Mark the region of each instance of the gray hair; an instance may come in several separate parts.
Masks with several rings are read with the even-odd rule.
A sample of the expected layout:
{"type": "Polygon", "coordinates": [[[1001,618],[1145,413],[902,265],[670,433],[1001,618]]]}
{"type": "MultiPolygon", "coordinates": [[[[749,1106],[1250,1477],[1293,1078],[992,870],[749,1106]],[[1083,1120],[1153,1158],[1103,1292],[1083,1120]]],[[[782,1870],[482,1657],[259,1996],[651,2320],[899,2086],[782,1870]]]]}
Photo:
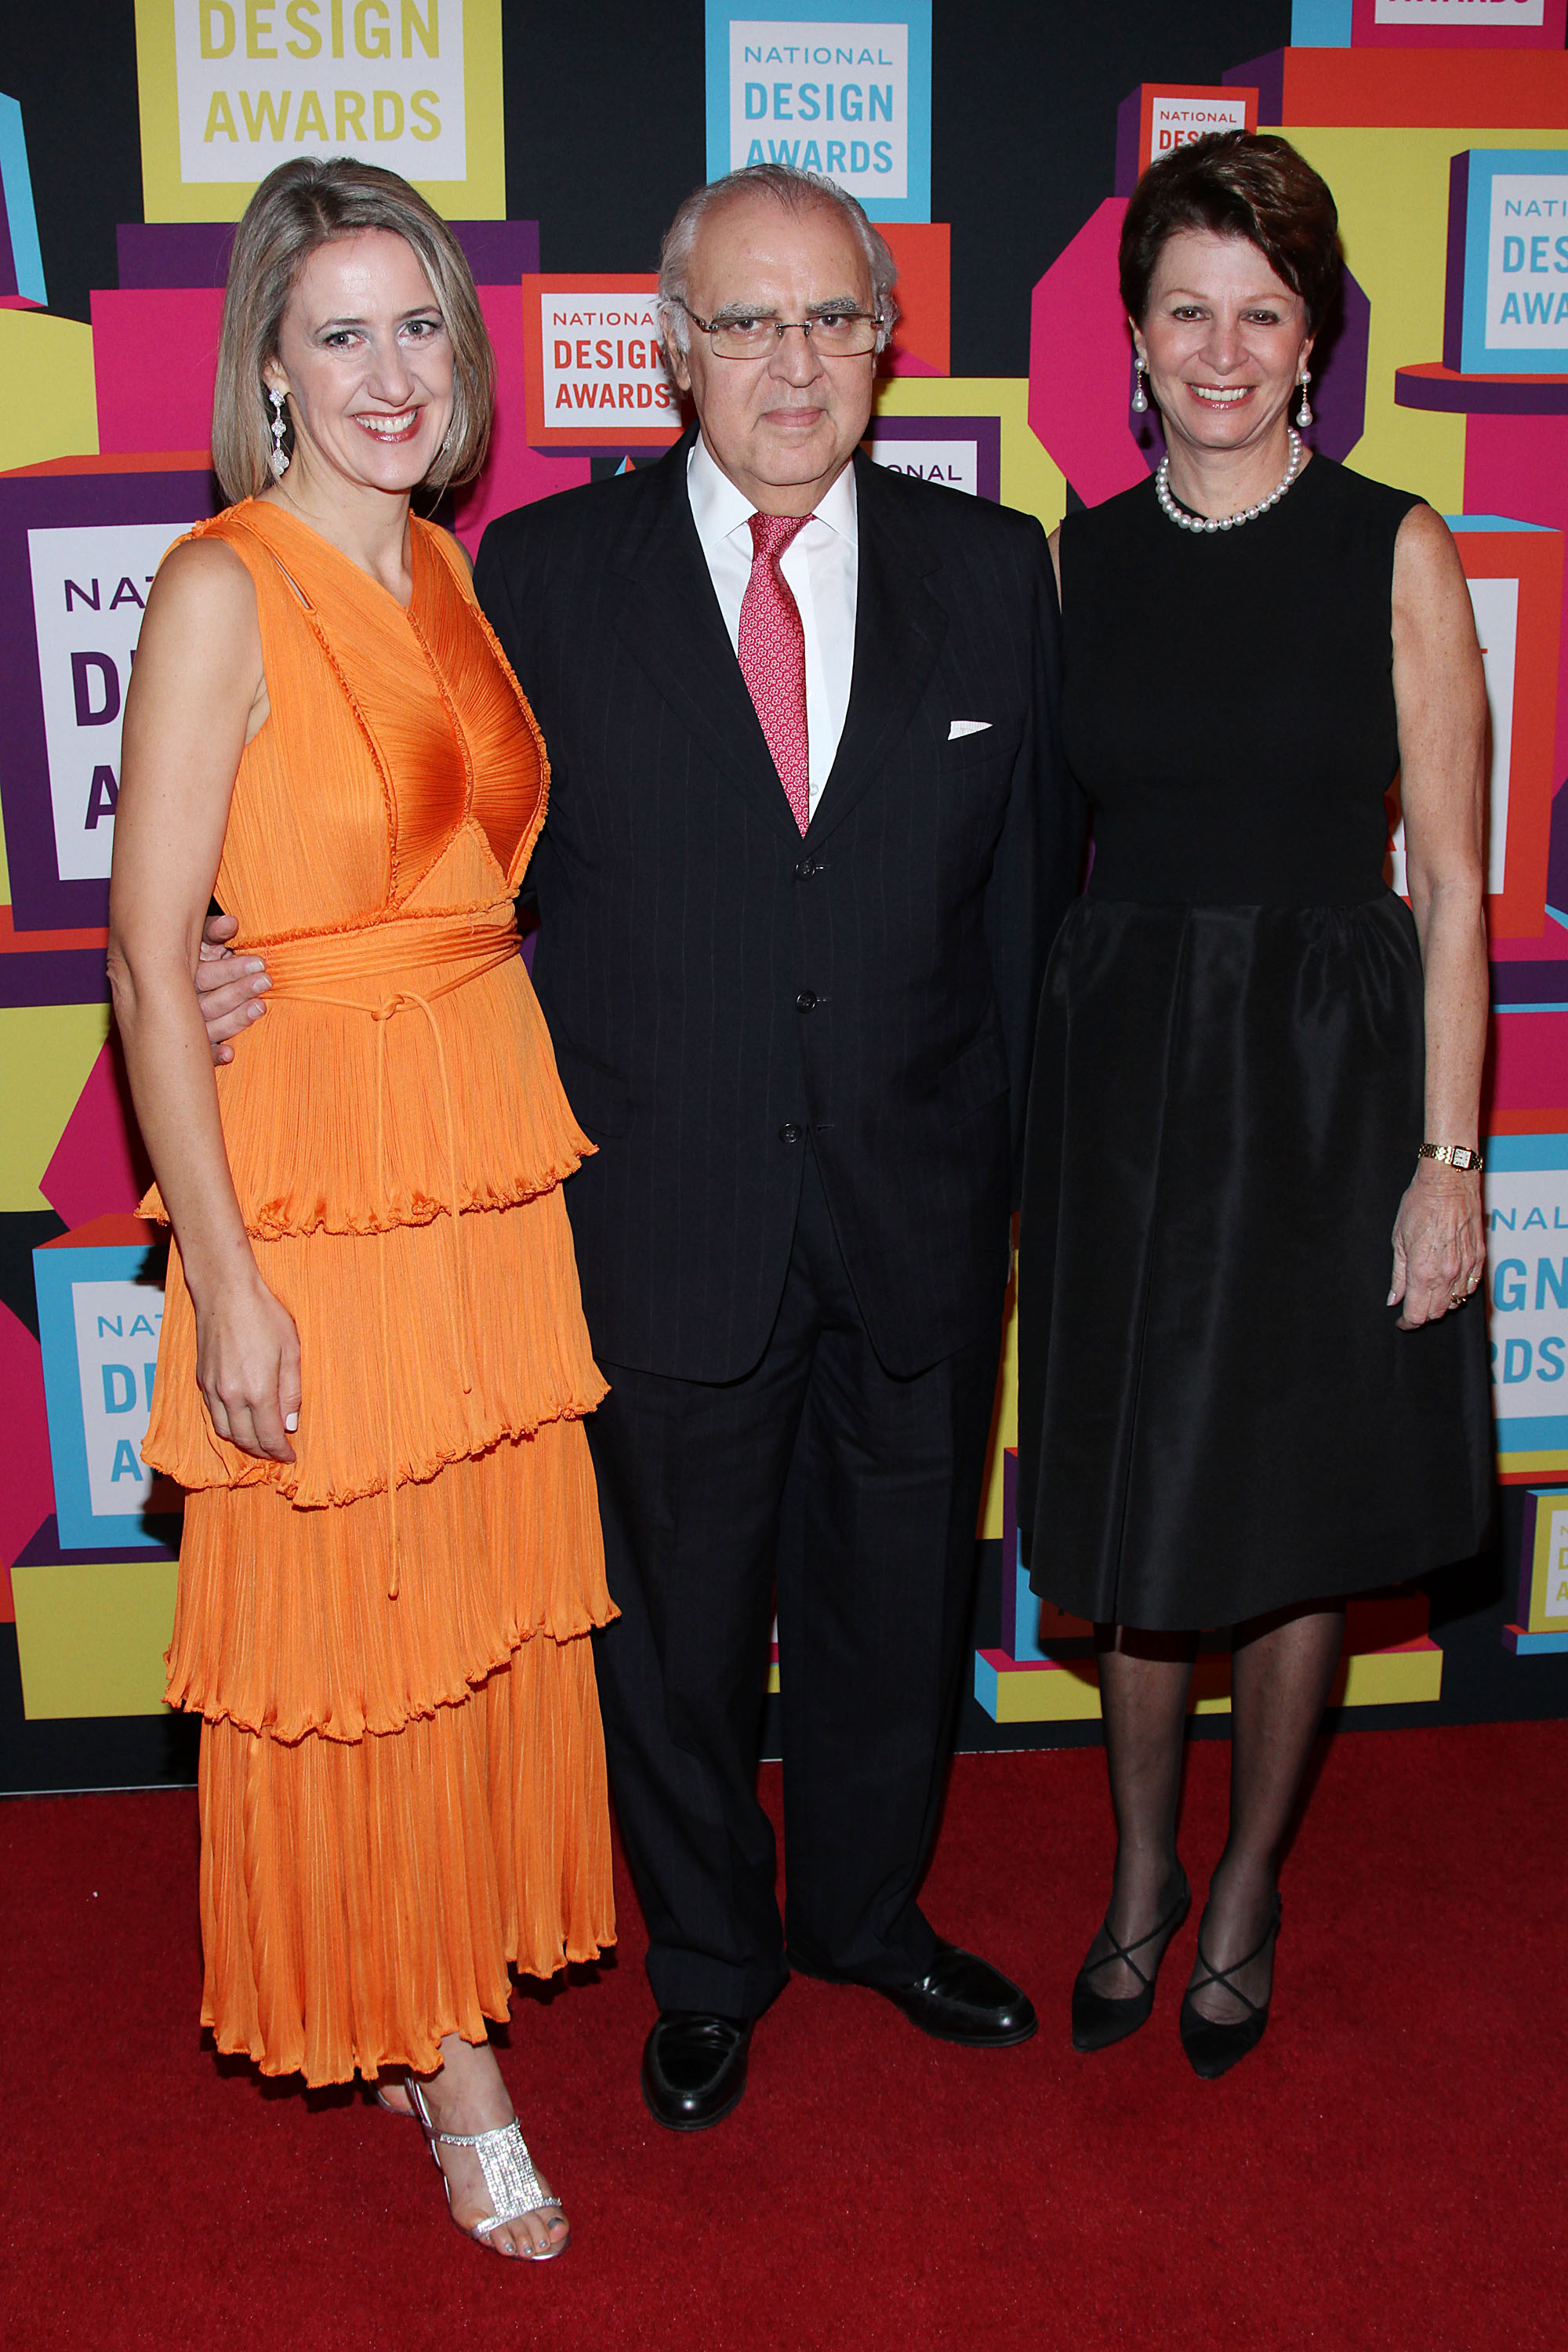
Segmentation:
{"type": "Polygon", "coordinates": [[[822,206],[837,210],[850,225],[862,250],[871,278],[874,311],[879,320],[876,351],[885,348],[900,313],[892,293],[898,272],[893,254],[857,199],[823,173],[772,163],[747,165],[693,191],[678,210],[661,246],[657,299],[661,335],[667,347],[684,353],[689,347],[689,327],[685,310],[690,258],[701,222],[710,212],[752,193],[765,194],[794,213],[822,206]]]}

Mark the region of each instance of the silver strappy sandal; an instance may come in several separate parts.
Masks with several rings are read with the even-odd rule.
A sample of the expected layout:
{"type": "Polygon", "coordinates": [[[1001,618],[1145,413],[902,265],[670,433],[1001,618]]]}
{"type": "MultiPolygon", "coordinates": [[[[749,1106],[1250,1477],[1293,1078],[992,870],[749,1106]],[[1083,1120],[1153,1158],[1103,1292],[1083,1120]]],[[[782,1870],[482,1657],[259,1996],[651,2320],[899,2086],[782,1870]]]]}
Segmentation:
{"type": "MultiPolygon", "coordinates": [[[[405,2086],[434,2161],[441,2172],[450,2212],[452,2191],[438,2156],[440,2144],[475,2150],[494,2211],[469,2227],[458,2225],[482,2244],[499,2226],[534,2212],[558,2212],[565,2219],[559,2199],[544,2191],[516,2120],[480,2134],[462,2135],[438,2131],[431,2118],[421,2084],[412,2074],[405,2076],[405,2086]]],[[[568,2235],[524,2257],[536,2262],[549,2261],[565,2252],[571,2241],[568,2235]]]]}

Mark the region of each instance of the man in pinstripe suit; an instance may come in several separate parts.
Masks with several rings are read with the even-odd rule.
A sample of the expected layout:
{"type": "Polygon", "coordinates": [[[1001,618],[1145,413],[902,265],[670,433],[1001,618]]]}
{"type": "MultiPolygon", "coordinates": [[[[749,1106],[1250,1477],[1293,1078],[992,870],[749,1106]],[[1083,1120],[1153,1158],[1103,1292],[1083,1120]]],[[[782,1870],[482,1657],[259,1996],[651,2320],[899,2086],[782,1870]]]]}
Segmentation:
{"type": "Polygon", "coordinates": [[[658,2121],[683,2130],[716,2123],[742,2095],[752,2026],[795,1969],[877,1988],[929,2033],[988,2046],[1023,2041],[1037,2021],[1026,1995],[986,1962],[938,1940],[915,1900],[934,1835],[963,1653],[1036,1004],[1049,939],[1077,882],[1079,824],[1055,739],[1057,608],[1045,536],[1033,519],[876,468],[862,454],[877,360],[893,316],[891,256],[858,205],[826,184],[767,165],[697,192],[667,237],[660,282],[667,349],[700,421],[660,463],[505,516],[487,531],[476,575],[482,602],[542,724],[553,767],[550,816],[531,871],[542,922],[533,972],[574,1110],[600,1149],[567,1186],[588,1325],[612,1392],[589,1423],[617,1621],[600,1639],[598,1669],[614,1794],[650,1939],[647,1970],[660,2012],[644,2050],[643,2093],[658,2121]],[[773,1834],[755,1792],[762,1687],[776,1588],[784,1735],[788,1917],[779,1920],[773,1834]]]}

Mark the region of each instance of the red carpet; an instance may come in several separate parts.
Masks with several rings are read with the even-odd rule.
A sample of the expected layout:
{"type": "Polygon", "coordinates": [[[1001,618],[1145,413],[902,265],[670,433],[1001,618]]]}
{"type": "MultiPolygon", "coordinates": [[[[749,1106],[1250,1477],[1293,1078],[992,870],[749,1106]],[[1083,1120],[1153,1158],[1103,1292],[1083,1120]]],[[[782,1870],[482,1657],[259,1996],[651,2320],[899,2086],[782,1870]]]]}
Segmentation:
{"type": "MultiPolygon", "coordinates": [[[[915,2352],[954,2346],[1000,2352],[1206,2352],[1217,2347],[1454,2352],[1562,2346],[1568,2133],[1557,1968],[1568,1939],[1562,1809],[1568,1725],[1350,1734],[1334,1743],[1289,1866],[1274,2020],[1258,2053],[1220,2084],[1199,2084],[1180,2055],[1175,2018],[1195,1927],[1182,1931],[1150,2027],[1116,2052],[1076,2058],[1065,2030],[1069,1980],[1101,1907],[1110,1835],[1098,1752],[962,1759],[926,1899],[933,1921],[1017,1972],[1042,2007],[1042,2033],[1021,2052],[975,2055],[929,2043],[873,1995],[795,1982],[757,2033],[746,2101],[715,2133],[682,2140],[652,2126],[637,2094],[637,2053],[650,2016],[636,1907],[623,1881],[619,1964],[548,2000],[519,1999],[502,2060],[528,2134],[574,2216],[574,2248],[548,2269],[505,2264],[458,2237],[414,2128],[348,2094],[306,2098],[216,2058],[198,2042],[195,1798],[184,1793],[16,1801],[0,1806],[5,2261],[0,2336],[9,2352],[172,2352],[624,2347],[651,2352],[915,2352]]],[[[1205,1742],[1192,1751],[1183,1850],[1200,1895],[1218,1844],[1228,1748],[1205,1742]]]]}

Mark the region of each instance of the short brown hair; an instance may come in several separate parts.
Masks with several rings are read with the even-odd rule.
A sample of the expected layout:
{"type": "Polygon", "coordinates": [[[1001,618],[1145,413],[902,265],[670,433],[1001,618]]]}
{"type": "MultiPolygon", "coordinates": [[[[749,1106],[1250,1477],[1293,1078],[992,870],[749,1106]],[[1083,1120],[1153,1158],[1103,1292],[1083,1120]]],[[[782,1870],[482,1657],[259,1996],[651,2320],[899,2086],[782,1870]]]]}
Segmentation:
{"type": "Polygon", "coordinates": [[[1276,135],[1233,131],[1208,134],[1156,161],[1142,173],[1129,202],[1121,230],[1119,258],[1121,293],[1130,318],[1142,325],[1161,250],[1172,235],[1191,229],[1245,239],[1258,248],[1278,277],[1304,301],[1309,332],[1315,334],[1333,305],[1342,267],[1337,210],[1329,186],[1289,142],[1276,135]]]}
{"type": "Polygon", "coordinates": [[[483,464],[493,413],[495,363],[468,264],[449,227],[408,183],[391,171],[348,157],[294,159],[276,168],[258,187],[238,226],[229,262],[218,355],[212,430],[212,460],[226,497],[235,501],[260,491],[268,480],[269,423],[263,366],[278,354],[279,328],[300,269],[310,253],[324,244],[374,229],[402,236],[418,257],[451,340],[454,356],[454,404],[451,429],[426,482],[437,490],[473,478],[483,464]]]}

